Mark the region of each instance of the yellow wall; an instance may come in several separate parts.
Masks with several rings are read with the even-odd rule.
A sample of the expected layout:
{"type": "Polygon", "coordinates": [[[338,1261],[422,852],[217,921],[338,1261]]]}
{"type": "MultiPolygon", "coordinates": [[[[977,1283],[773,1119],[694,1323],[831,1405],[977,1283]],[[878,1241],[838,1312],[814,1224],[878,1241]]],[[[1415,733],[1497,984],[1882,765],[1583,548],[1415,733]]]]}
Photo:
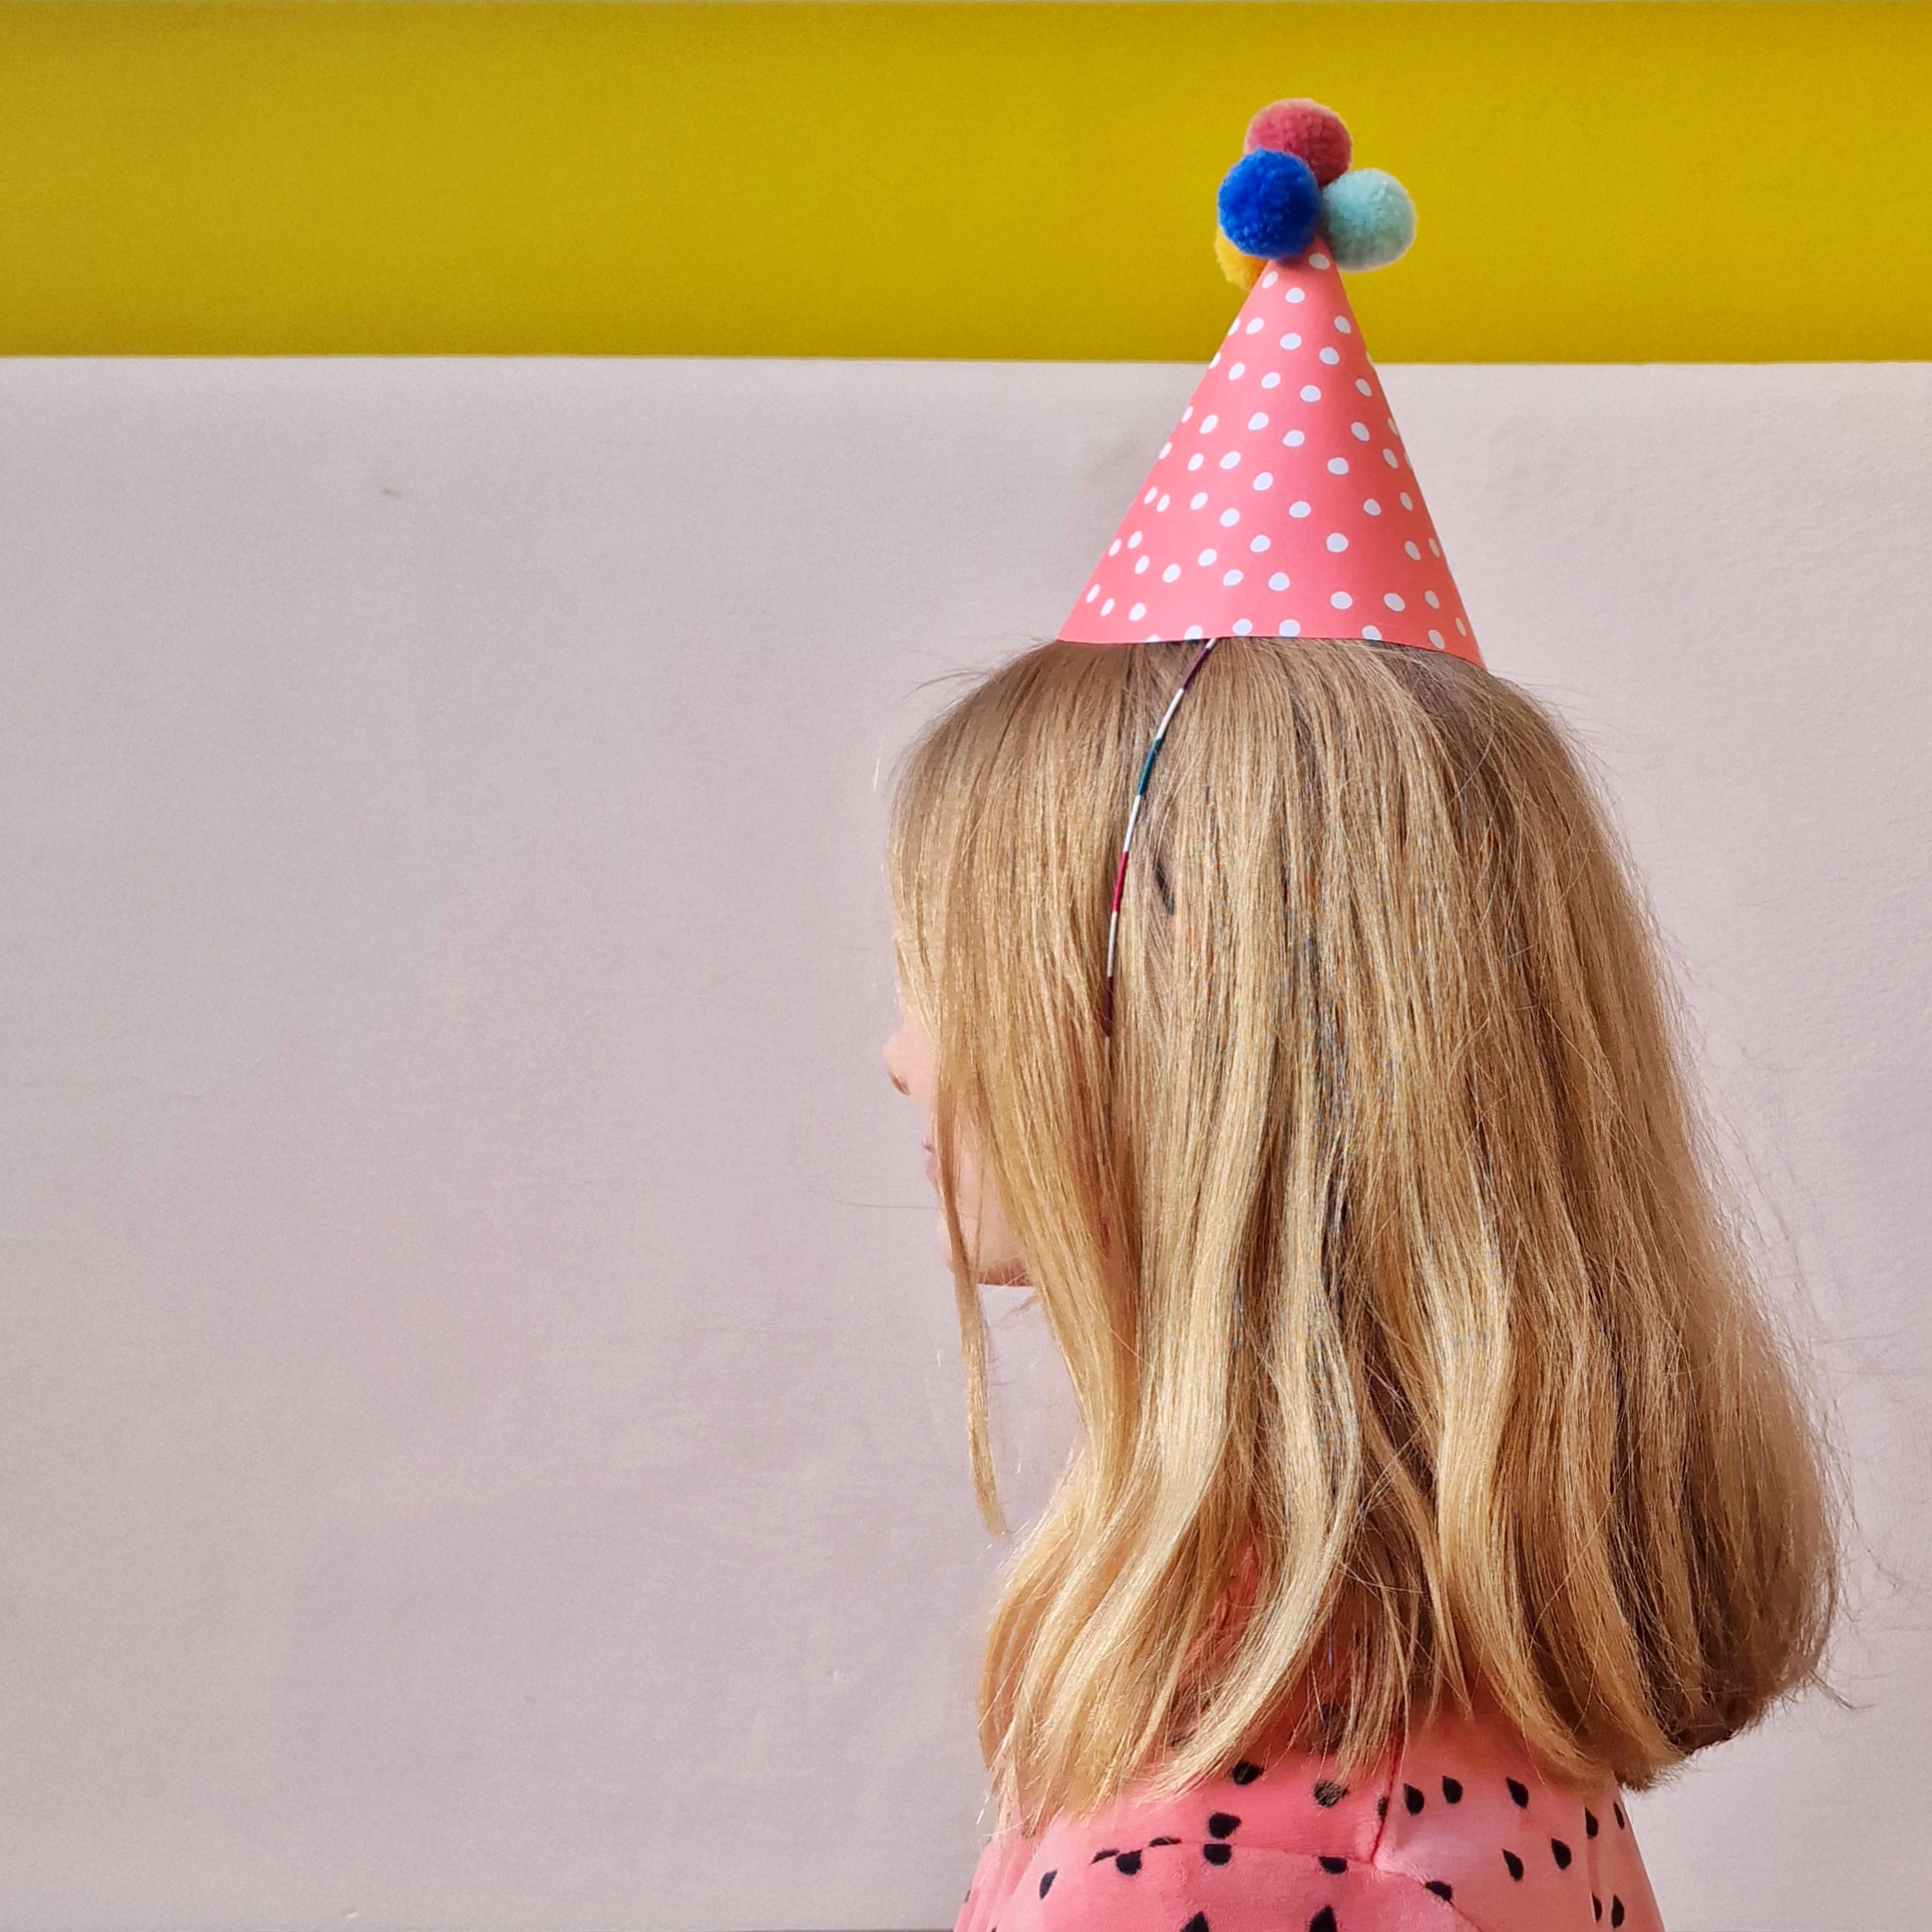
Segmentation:
{"type": "Polygon", "coordinates": [[[1251,109],[1282,93],[1312,93],[1350,120],[1360,161],[1395,170],[1418,201],[1422,232],[1408,259],[1354,286],[1376,355],[1392,360],[1872,359],[1932,356],[1932,6],[1890,0],[1602,0],[1602,4],[975,5],[574,4],[574,0],[0,0],[0,353],[594,353],[1198,359],[1239,300],[1212,263],[1213,193],[1251,109]]]}

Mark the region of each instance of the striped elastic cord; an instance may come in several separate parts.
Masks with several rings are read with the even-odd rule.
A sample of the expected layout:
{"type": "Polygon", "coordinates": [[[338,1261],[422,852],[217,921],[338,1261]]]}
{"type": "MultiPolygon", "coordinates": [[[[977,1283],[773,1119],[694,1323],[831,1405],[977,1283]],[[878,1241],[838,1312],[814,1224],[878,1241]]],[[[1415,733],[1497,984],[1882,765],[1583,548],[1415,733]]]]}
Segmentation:
{"type": "Polygon", "coordinates": [[[1211,638],[1205,642],[1177,686],[1159,723],[1142,765],[1132,800],[1116,873],[1108,930],[1105,986],[1102,1012],[1102,1033],[1110,1037],[1112,1028],[1117,936],[1129,857],[1152,770],[1173,720],[1186,692],[1218,640],[1211,638]]]}

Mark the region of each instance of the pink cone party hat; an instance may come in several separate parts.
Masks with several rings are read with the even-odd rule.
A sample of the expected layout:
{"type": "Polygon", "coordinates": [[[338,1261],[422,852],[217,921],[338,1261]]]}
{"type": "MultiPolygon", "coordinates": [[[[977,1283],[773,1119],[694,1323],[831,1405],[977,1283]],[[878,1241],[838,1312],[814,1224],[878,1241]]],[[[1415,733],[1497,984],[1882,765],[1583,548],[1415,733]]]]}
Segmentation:
{"type": "Polygon", "coordinates": [[[1481,664],[1475,636],[1344,287],[1341,269],[1378,267],[1404,252],[1414,234],[1414,213],[1401,186],[1380,169],[1351,169],[1348,134],[1332,112],[1308,101],[1281,101],[1250,122],[1247,152],[1220,186],[1217,254],[1248,297],[1060,632],[1061,640],[1102,644],[1255,635],[1364,639],[1445,651],[1481,664]]]}

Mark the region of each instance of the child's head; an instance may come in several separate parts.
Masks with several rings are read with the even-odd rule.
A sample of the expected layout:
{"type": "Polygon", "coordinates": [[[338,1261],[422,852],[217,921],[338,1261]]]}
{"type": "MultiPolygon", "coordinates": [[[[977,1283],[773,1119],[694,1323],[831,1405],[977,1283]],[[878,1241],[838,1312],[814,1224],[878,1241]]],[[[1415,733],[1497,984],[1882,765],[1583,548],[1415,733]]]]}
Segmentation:
{"type": "Polygon", "coordinates": [[[1195,646],[1047,644],[1004,667],[951,706],[911,751],[895,798],[892,868],[901,997],[930,1049],[930,1110],[965,1332],[976,1482],[994,1521],[972,1217],[957,1211],[959,1161],[996,1205],[1066,1360],[1086,1439],[1001,1593],[982,1680],[983,1740],[1010,1815],[1087,1809],[1164,1758],[1170,1785],[1225,1764],[1271,1721],[1359,1761],[1439,1697],[1490,1696],[1555,1774],[1646,1782],[1687,1752],[1733,1733],[1815,1674],[1836,1599],[1835,1549],[1825,1471],[1808,1414],[1711,1186],[1652,930],[1620,850],[1561,732],[1522,691],[1456,658],[1370,642],[1225,639],[1194,684],[1159,760],[1126,882],[1111,1037],[1100,1018],[1108,903],[1128,802],[1152,729],[1195,646]],[[1251,1563],[1252,1610],[1226,1631],[1224,1594],[1251,1563]]]}

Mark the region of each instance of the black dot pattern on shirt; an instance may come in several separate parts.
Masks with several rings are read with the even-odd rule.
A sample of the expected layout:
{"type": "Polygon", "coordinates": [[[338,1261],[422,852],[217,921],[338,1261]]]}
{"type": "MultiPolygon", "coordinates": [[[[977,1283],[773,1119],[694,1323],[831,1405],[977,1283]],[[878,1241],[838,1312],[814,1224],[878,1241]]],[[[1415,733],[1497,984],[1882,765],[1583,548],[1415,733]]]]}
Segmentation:
{"type": "MultiPolygon", "coordinates": [[[[1207,1839],[1201,1848],[1204,1860],[1217,1868],[1230,1863],[1234,1848],[1228,1841],[1243,1822],[1239,1815],[1217,1810],[1206,1820],[1207,1839]]],[[[1112,1860],[1121,1876],[1135,1877],[1142,1870],[1143,1851],[1109,1847],[1093,1853],[1092,1862],[1112,1860]]],[[[1316,1804],[1331,1809],[1348,1796],[1348,1786],[1337,1779],[1323,1778],[1312,1787],[1316,1804]]],[[[1340,1932],[1334,1905],[1324,1905],[1308,1922],[1308,1932],[1340,1932]]],[[[1572,1844],[1554,1836],[1548,1840],[1556,1870],[1567,1871],[1575,1861],[1572,1844]]],[[[1401,1786],[1404,1809],[1415,1817],[1425,1809],[1425,1794],[1405,1782],[1401,1786]]],[[[1466,1789],[1461,1780],[1446,1774],[1439,1779],[1443,1799],[1449,1805],[1460,1804],[1466,1789]]],[[[1244,1759],[1235,1766],[1230,1777],[1239,1785],[1250,1785],[1262,1775],[1262,1768],[1244,1759]]],[[[1346,1856],[1322,1854],[1317,1861],[1322,1871],[1332,1877],[1347,1874],[1350,1862],[1346,1856]]],[[[1513,1803],[1521,1811],[1529,1809],[1530,1790],[1522,1781],[1511,1776],[1504,1780],[1513,1803]]],[[[1512,1882],[1525,1878],[1525,1860],[1513,1850],[1502,1848],[1502,1859],[1512,1882]]],[[[1622,1897],[1612,1894],[1608,1915],[1612,1932],[1621,1932],[1628,1913],[1622,1897]]],[[[1423,1881],[1424,1889],[1446,1903],[1453,1902],[1454,1889],[1446,1880],[1423,1881]]],[[[1600,1833],[1600,1819],[1587,1806],[1582,1811],[1585,1837],[1594,1840],[1600,1833]]],[[[1211,1932],[1206,1914],[1197,1911],[1180,1932],[1211,1932]]],[[[1046,1899],[1058,1876],[1057,1867],[1039,1877],[1039,1898],[1046,1899]]],[[[1628,1820],[1621,1802],[1612,1801],[1611,1810],[1619,1829],[1628,1829],[1628,1820]]],[[[1606,1915],[1602,1898],[1591,1893],[1592,1918],[1599,1923],[1606,1915]]],[[[1150,1848],[1181,1845],[1181,1838],[1162,1836],[1149,1839],[1150,1848]]],[[[1377,1800],[1377,1817],[1386,1817],[1390,1797],[1384,1793],[1377,1800]]]]}

